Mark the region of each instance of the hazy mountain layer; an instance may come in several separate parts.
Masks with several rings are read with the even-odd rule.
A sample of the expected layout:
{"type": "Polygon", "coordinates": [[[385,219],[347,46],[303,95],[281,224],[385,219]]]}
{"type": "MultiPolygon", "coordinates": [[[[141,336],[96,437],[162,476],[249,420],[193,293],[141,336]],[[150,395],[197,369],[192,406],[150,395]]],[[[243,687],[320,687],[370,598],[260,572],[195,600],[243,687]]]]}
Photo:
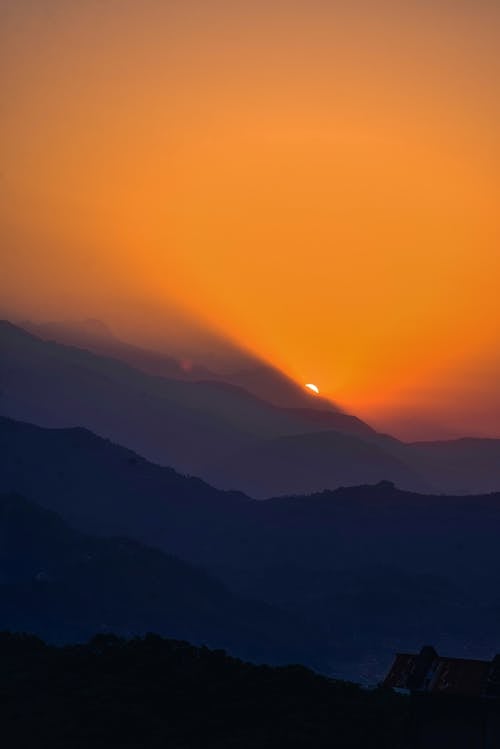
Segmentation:
{"type": "Polygon", "coordinates": [[[370,428],[354,417],[331,411],[320,415],[312,409],[282,409],[260,400],[238,387],[216,382],[190,382],[151,376],[113,359],[102,357],[85,350],[44,341],[8,323],[0,323],[0,410],[5,415],[47,426],[83,426],[136,450],[151,460],[172,466],[181,471],[201,476],[213,472],[212,466],[231,459],[236,451],[252,448],[266,440],[292,435],[336,429],[344,433],[359,435],[372,434],[370,428]]]}
{"type": "Polygon", "coordinates": [[[0,413],[46,426],[84,426],[101,435],[132,448],[151,460],[206,479],[220,488],[240,489],[260,499],[275,494],[303,493],[388,479],[409,490],[454,493],[477,493],[500,489],[500,440],[460,440],[447,442],[406,444],[376,432],[357,418],[343,413],[305,408],[278,408],[229,383],[209,381],[193,382],[148,375],[121,362],[80,349],[41,340],[8,323],[0,323],[0,413]]]}
{"type": "Polygon", "coordinates": [[[29,322],[22,323],[22,327],[41,338],[88,349],[102,355],[119,359],[144,372],[164,377],[193,381],[220,381],[244,388],[247,392],[281,407],[312,408],[327,410],[336,410],[333,404],[323,399],[313,398],[288,377],[272,366],[263,363],[250,355],[235,349],[233,357],[240,362],[235,371],[228,371],[226,365],[224,374],[202,363],[203,355],[200,351],[194,363],[190,357],[180,355],[174,356],[128,343],[116,337],[108,327],[101,321],[93,319],[78,321],[56,321],[38,324],[29,322]]]}
{"type": "Polygon", "coordinates": [[[258,660],[273,662],[300,661],[321,665],[319,642],[301,622],[265,604],[245,600],[232,594],[222,585],[202,571],[158,550],[148,548],[135,541],[122,538],[109,539],[92,537],[69,528],[59,516],[15,495],[0,495],[0,630],[35,632],[58,642],[86,638],[96,632],[114,632],[132,636],[152,631],[175,637],[186,637],[195,642],[228,648],[231,652],[258,660]]]}
{"type": "Polygon", "coordinates": [[[414,494],[398,490],[390,484],[340,489],[307,497],[278,498],[259,503],[239,494],[218,491],[200,481],[183,477],[171,470],[150,464],[127,450],[82,430],[48,430],[3,419],[0,423],[0,490],[18,491],[47,508],[58,511],[71,524],[87,532],[104,535],[125,535],[155,546],[207,569],[241,597],[258,599],[310,622],[317,636],[326,629],[327,654],[323,662],[324,670],[372,680],[382,674],[395,649],[416,648],[425,640],[446,651],[489,656],[499,648],[500,599],[498,595],[500,560],[500,494],[460,497],[414,494]]]}

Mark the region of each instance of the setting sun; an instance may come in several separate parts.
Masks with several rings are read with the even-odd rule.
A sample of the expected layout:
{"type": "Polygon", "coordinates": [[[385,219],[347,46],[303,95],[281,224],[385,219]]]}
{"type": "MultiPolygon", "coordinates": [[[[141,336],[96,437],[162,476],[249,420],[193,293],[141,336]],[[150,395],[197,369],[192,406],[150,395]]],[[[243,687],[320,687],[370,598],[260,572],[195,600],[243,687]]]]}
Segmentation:
{"type": "Polygon", "coordinates": [[[316,385],[311,383],[308,383],[304,386],[312,392],[316,394],[319,394],[319,389],[316,385]]]}
{"type": "Polygon", "coordinates": [[[322,384],[322,394],[378,428],[413,439],[465,434],[497,436],[500,411],[499,308],[496,295],[500,273],[498,195],[500,164],[498,96],[500,5],[482,0],[472,3],[367,2],[352,3],[294,2],[122,2],[48,3],[0,3],[0,49],[5,115],[1,122],[0,228],[2,245],[2,309],[21,320],[99,317],[125,339],[170,351],[180,338],[183,358],[191,360],[200,349],[199,335],[178,322],[185,317],[279,369],[302,388],[310,370],[322,384]]]}

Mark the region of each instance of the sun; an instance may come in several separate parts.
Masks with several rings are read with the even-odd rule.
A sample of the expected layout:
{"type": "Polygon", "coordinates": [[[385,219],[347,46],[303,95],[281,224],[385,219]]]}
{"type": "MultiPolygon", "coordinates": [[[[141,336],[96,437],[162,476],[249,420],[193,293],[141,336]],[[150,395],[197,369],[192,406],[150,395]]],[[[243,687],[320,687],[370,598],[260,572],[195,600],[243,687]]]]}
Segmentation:
{"type": "Polygon", "coordinates": [[[306,385],[305,383],[305,387],[309,389],[309,390],[317,395],[319,395],[319,389],[315,384],[311,383],[307,383],[306,385]]]}

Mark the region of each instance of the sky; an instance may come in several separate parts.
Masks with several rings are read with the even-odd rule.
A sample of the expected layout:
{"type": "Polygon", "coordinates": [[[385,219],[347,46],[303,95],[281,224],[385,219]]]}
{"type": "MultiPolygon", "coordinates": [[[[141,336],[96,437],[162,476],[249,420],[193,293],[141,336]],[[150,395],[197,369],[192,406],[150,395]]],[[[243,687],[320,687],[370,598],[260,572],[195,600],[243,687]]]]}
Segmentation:
{"type": "Polygon", "coordinates": [[[131,340],[165,347],[169,335],[188,336],[203,328],[280,368],[300,383],[312,382],[344,409],[407,439],[465,435],[500,436],[500,216],[498,201],[500,182],[500,4],[483,0],[348,0],[252,0],[72,0],[0,0],[0,307],[12,314],[41,320],[98,316],[131,340]]]}

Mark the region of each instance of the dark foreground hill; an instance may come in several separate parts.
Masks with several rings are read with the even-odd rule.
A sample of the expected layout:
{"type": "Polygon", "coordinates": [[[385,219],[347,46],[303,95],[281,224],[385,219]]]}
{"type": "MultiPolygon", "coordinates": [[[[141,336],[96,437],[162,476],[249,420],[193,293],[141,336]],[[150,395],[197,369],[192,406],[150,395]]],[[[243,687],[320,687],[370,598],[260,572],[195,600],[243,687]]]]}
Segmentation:
{"type": "Polygon", "coordinates": [[[112,631],[131,636],[151,631],[228,649],[233,653],[260,662],[284,663],[291,659],[311,664],[320,662],[319,636],[295,619],[268,605],[244,599],[229,592],[224,586],[202,571],[172,556],[128,539],[95,538],[69,528],[60,517],[18,496],[0,494],[0,628],[36,633],[58,643],[85,639],[97,631],[112,631]]]}
{"type": "Polygon", "coordinates": [[[112,636],[98,636],[85,645],[61,648],[48,647],[35,638],[4,634],[0,638],[0,714],[2,740],[8,748],[74,749],[215,749],[318,749],[335,747],[339,749],[403,749],[408,728],[408,700],[385,690],[365,691],[351,684],[329,680],[299,666],[280,667],[255,666],[230,658],[223,652],[193,647],[185,642],[163,639],[151,635],[140,640],[124,641],[112,636]]]}

